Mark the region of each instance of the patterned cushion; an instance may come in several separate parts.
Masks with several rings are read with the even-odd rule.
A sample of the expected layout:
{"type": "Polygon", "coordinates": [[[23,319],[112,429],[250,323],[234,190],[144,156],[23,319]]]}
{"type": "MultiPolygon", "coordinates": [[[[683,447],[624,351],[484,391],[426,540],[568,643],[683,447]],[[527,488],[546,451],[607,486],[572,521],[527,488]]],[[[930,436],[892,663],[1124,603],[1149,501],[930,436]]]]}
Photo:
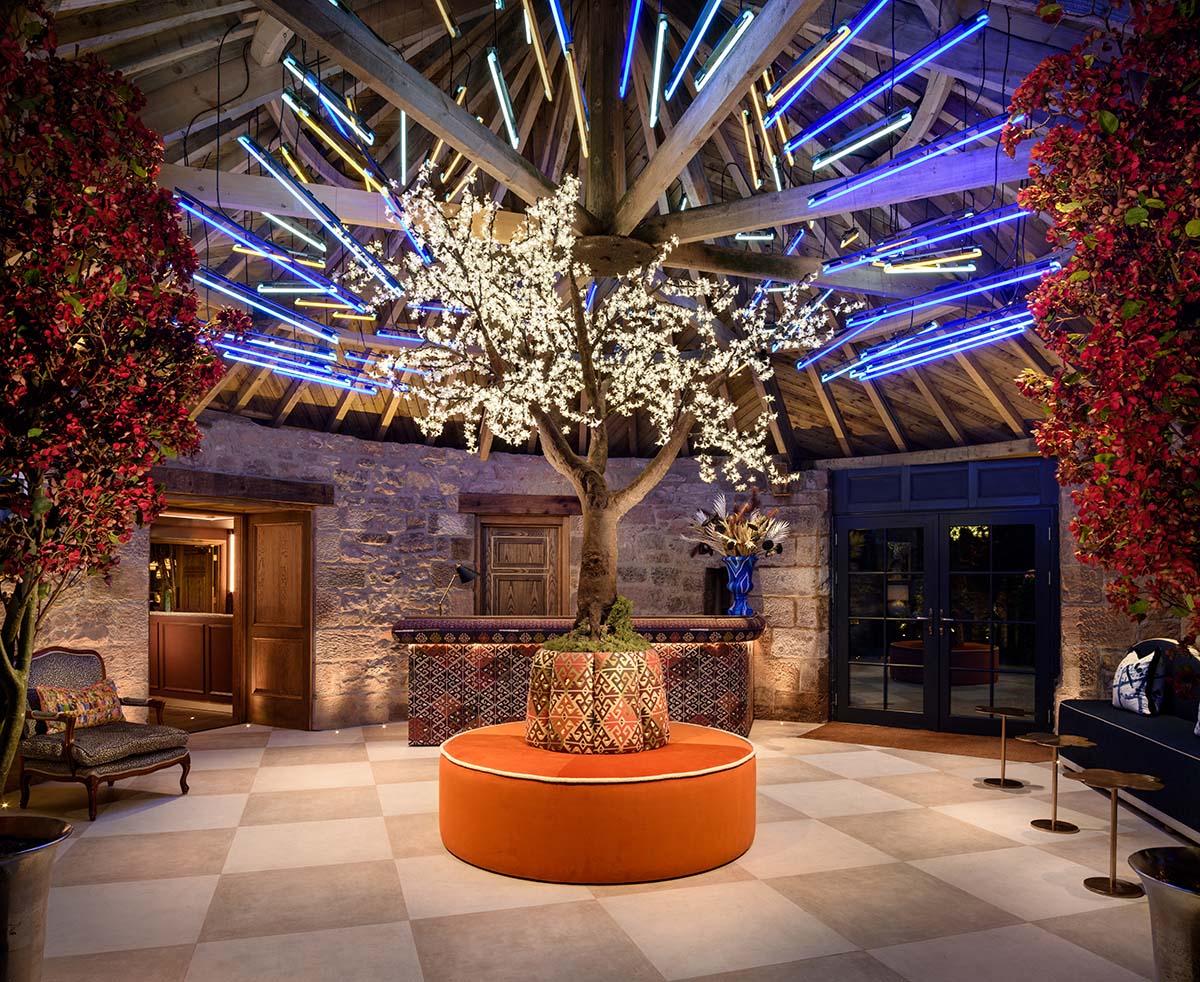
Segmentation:
{"type": "MultiPolygon", "coordinates": [[[[44,713],[73,713],[76,717],[76,729],[93,727],[124,720],[115,684],[111,679],[104,679],[84,689],[59,688],[50,686],[37,686],[38,701],[44,713]]],[[[65,723],[47,721],[47,733],[53,733],[65,730],[65,723]]]]}
{"type": "Polygon", "coordinates": [[[556,652],[540,649],[532,662],[526,720],[526,742],[542,749],[573,753],[621,753],[655,749],[666,745],[669,739],[669,714],[661,664],[656,652],[556,652]]]}
{"type": "MultiPolygon", "coordinates": [[[[177,748],[186,748],[188,737],[187,732],[171,727],[122,722],[75,731],[71,757],[77,764],[90,767],[111,763],[136,755],[177,748]]],[[[62,758],[63,733],[48,733],[36,735],[21,741],[20,752],[25,759],[57,760],[62,758]]]]}
{"type": "Polygon", "coordinates": [[[1160,654],[1157,650],[1142,657],[1135,651],[1130,651],[1118,666],[1113,680],[1112,703],[1116,707],[1147,716],[1157,715],[1161,708],[1163,697],[1163,678],[1157,671],[1160,654]]]}

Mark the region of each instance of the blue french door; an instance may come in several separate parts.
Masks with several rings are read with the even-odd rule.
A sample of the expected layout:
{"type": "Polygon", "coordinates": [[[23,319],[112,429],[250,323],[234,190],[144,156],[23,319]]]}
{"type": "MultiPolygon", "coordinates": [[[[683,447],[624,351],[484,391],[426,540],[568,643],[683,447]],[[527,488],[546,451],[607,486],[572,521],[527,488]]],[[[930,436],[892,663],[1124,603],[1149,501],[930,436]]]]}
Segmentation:
{"type": "Polygon", "coordinates": [[[833,567],[834,716],[839,720],[966,732],[993,732],[999,724],[975,711],[977,706],[1016,706],[1029,714],[1025,729],[1048,724],[1057,659],[1056,578],[1052,510],[1042,508],[842,517],[835,523],[833,567]]]}

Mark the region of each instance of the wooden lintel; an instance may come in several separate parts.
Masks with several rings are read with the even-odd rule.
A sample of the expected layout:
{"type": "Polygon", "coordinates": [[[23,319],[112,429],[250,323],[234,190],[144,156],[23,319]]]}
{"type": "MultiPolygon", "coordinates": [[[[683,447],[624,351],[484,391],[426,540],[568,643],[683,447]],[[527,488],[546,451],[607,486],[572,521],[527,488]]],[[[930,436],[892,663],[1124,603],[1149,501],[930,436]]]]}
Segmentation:
{"type": "Polygon", "coordinates": [[[577,498],[571,495],[547,495],[497,494],[460,492],[458,498],[458,512],[485,515],[523,515],[556,516],[581,514],[581,507],[577,498]]]}
{"type": "Polygon", "coordinates": [[[329,484],[204,471],[174,466],[159,466],[152,469],[151,475],[171,497],[184,496],[212,499],[237,499],[311,505],[333,505],[335,497],[335,486],[329,484]]]}

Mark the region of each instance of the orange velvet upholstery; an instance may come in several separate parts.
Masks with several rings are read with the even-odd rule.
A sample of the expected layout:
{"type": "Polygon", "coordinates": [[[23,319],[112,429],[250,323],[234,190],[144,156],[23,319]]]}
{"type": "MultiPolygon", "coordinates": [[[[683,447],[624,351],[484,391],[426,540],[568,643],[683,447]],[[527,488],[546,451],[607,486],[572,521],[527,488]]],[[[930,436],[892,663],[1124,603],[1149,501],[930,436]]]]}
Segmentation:
{"type": "Polygon", "coordinates": [[[748,741],[728,732],[686,724],[672,723],[669,746],[637,754],[601,755],[560,754],[526,745],[523,724],[513,723],[468,731],[445,742],[440,763],[440,830],[446,849],[468,863],[506,875],[563,883],[628,883],[680,877],[724,865],[748,850],[754,838],[756,782],[754,751],[748,741]]]}

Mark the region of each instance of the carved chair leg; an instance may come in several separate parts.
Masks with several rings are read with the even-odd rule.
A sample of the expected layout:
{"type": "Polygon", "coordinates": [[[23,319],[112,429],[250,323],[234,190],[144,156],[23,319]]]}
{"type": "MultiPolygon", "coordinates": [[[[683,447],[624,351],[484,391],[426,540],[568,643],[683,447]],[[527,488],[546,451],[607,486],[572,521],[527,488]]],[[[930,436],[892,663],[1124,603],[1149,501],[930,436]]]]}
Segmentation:
{"type": "Polygon", "coordinates": [[[87,779],[86,783],[88,794],[88,803],[89,821],[96,821],[98,806],[98,794],[100,783],[100,779],[93,777],[87,779]]]}
{"type": "Polygon", "coordinates": [[[190,770],[190,755],[182,760],[181,765],[182,770],[180,780],[181,794],[186,795],[189,791],[189,787],[187,782],[187,778],[190,770]]]}
{"type": "Polygon", "coordinates": [[[28,806],[32,779],[32,774],[24,770],[22,765],[20,777],[20,808],[25,810],[28,806]]]}

